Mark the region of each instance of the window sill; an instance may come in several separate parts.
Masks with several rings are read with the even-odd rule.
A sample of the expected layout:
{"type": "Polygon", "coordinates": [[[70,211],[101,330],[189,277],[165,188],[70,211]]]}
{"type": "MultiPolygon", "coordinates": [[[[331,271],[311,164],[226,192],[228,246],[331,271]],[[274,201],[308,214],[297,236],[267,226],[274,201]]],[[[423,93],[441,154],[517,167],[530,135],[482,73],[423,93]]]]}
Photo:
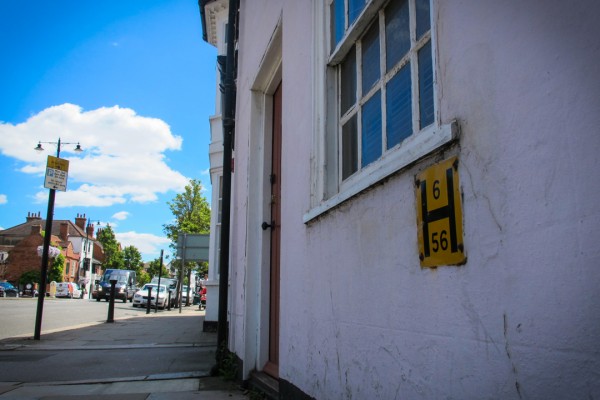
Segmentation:
{"type": "Polygon", "coordinates": [[[400,147],[386,154],[376,162],[361,171],[355,176],[350,178],[339,193],[322,202],[304,214],[302,221],[306,224],[325,213],[341,204],[389,176],[423,157],[435,151],[444,145],[458,138],[458,124],[454,120],[452,123],[438,127],[432,126],[417,134],[405,140],[400,147]]]}

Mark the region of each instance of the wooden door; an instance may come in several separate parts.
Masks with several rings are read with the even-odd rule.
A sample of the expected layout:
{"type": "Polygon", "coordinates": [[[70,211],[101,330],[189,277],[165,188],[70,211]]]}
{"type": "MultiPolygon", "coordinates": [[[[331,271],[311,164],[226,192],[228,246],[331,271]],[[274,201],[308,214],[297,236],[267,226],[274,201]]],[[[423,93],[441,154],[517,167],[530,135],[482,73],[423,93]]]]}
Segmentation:
{"type": "Polygon", "coordinates": [[[271,243],[270,266],[270,304],[269,327],[269,360],[264,369],[265,372],[278,379],[279,365],[279,325],[280,303],[280,237],[281,197],[281,148],[282,126],[282,87],[280,83],[273,96],[273,121],[272,144],[272,167],[271,174],[269,178],[271,183],[271,243]]]}

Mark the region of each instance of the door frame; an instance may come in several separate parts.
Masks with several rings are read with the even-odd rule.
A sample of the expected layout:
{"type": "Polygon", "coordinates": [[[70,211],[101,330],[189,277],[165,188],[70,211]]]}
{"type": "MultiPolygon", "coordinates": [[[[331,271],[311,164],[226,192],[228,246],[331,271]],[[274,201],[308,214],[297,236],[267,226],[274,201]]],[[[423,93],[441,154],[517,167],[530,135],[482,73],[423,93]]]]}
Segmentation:
{"type": "Polygon", "coordinates": [[[251,89],[249,139],[248,146],[247,183],[248,197],[246,220],[246,258],[244,298],[244,313],[245,323],[243,329],[244,355],[243,376],[247,378],[252,370],[263,370],[269,359],[269,329],[270,245],[270,232],[261,230],[262,222],[271,220],[270,209],[270,185],[269,176],[271,167],[272,141],[273,95],[282,80],[281,22],[280,22],[268,46],[251,89]]]}
{"type": "Polygon", "coordinates": [[[268,360],[264,368],[265,372],[275,378],[279,377],[280,310],[281,244],[281,183],[283,126],[282,121],[282,104],[283,82],[281,82],[272,96],[272,100],[279,99],[279,109],[276,113],[277,101],[272,101],[271,110],[272,117],[271,136],[271,150],[269,154],[271,159],[271,168],[264,171],[269,178],[270,188],[268,196],[270,192],[270,219],[267,223],[271,224],[270,229],[261,229],[270,231],[269,293],[269,351],[268,360]],[[278,281],[273,282],[274,278],[278,281]]]}

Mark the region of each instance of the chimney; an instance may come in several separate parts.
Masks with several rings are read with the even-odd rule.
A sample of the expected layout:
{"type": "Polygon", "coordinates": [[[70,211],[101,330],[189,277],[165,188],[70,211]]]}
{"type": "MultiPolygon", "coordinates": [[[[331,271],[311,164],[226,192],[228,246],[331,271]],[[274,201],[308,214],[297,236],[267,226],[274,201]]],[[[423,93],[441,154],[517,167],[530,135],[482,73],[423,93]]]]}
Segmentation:
{"type": "Polygon", "coordinates": [[[85,214],[77,214],[77,216],[75,219],[75,224],[83,230],[85,230],[85,226],[86,222],[87,219],[85,214]]]}
{"type": "Polygon", "coordinates": [[[94,231],[94,226],[95,225],[91,224],[86,227],[86,232],[89,237],[93,237],[94,231]]]}
{"type": "Polygon", "coordinates": [[[40,213],[39,211],[37,214],[29,212],[28,211],[27,219],[26,217],[26,222],[28,222],[36,220],[41,220],[40,213]]]}
{"type": "Polygon", "coordinates": [[[31,235],[41,235],[42,231],[42,226],[40,225],[35,224],[31,226],[31,235]]]}
{"type": "Polygon", "coordinates": [[[61,240],[66,241],[68,241],[68,223],[66,222],[61,222],[60,227],[60,236],[61,240]]]}

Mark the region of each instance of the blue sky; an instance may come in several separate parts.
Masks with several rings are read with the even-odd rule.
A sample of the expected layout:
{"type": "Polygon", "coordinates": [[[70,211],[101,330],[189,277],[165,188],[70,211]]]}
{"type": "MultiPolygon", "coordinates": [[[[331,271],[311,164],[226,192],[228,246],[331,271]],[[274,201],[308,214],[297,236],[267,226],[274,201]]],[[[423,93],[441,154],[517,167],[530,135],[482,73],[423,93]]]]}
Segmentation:
{"type": "Polygon", "coordinates": [[[110,224],[123,246],[134,245],[140,250],[145,261],[157,258],[162,248],[168,255],[168,244],[161,226],[173,220],[167,202],[183,190],[189,179],[200,179],[206,188],[205,197],[210,201],[210,185],[208,151],[210,132],[208,118],[214,113],[216,49],[202,40],[202,30],[197,0],[78,0],[28,1],[0,0],[0,131],[0,230],[25,222],[28,212],[41,213],[42,218],[46,218],[49,191],[43,187],[47,155],[56,155],[56,145],[43,143],[44,152],[33,151],[38,142],[79,142],[85,152],[73,153],[74,144],[62,144],[60,157],[70,160],[67,192],[57,192],[54,218],[74,220],[77,214],[83,214],[102,225],[110,224]]]}

